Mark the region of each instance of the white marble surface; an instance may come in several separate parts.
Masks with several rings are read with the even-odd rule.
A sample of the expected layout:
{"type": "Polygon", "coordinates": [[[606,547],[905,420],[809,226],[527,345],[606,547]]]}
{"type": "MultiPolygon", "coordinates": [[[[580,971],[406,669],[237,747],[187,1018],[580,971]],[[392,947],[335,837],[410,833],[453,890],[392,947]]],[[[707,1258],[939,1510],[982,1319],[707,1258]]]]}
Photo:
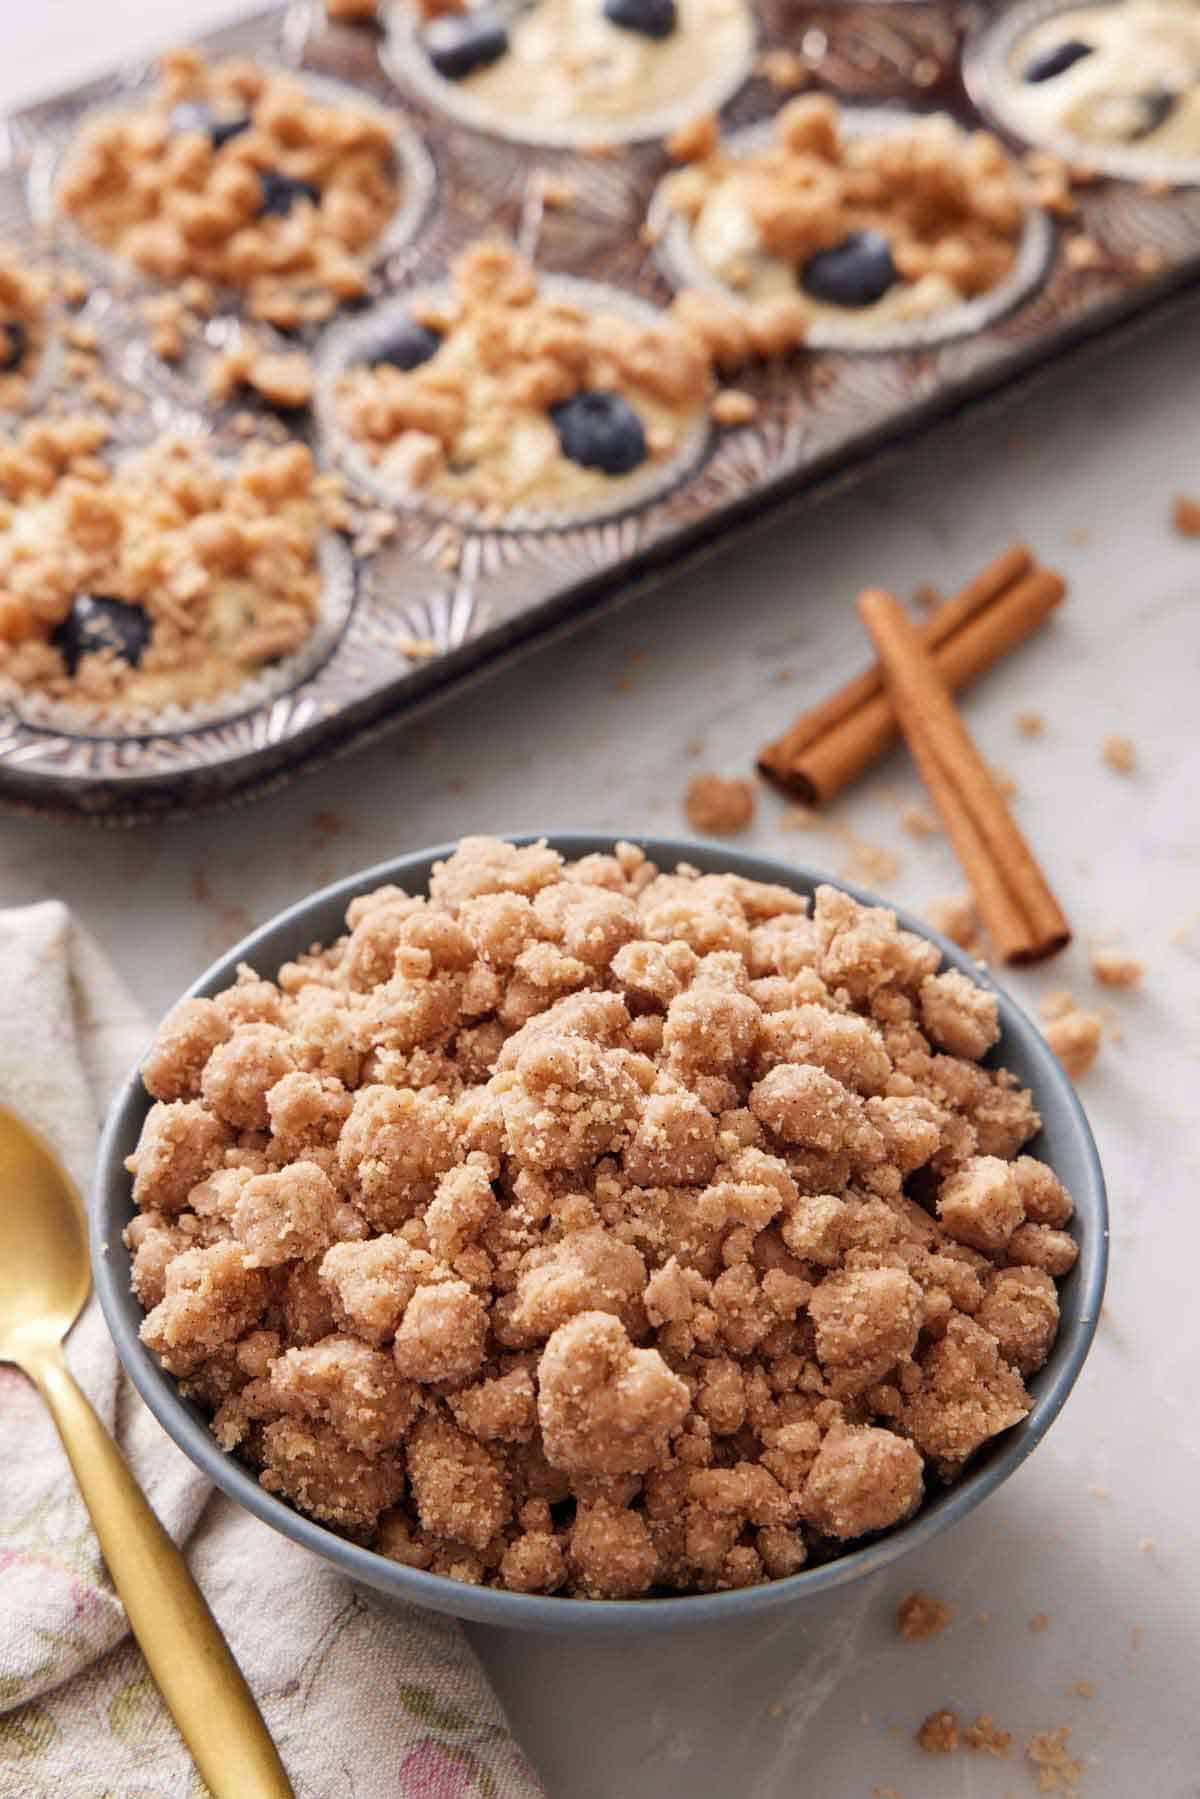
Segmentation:
{"type": "MultiPolygon", "coordinates": [[[[472,1634],[554,1799],[869,1799],[998,1799],[1035,1790],[1018,1746],[1031,1732],[1069,1723],[1088,1799],[1198,1799],[1200,1786],[1195,1685],[1200,1646],[1196,1519],[1200,1514],[1200,1351],[1197,1081],[1200,1076],[1200,545],[1171,535],[1166,508],[1176,488],[1200,489],[1195,429],[1200,303],[1123,354],[1063,371],[1030,400],[942,430],[884,476],[788,522],[412,727],[241,812],[113,835],[28,821],[0,822],[0,905],[61,895],[100,938],[147,1009],[158,1013],[214,954],[287,901],[377,858],[471,830],[575,826],[622,833],[679,828],[681,789],[695,766],[744,771],[756,744],[863,658],[851,599],[865,583],[954,585],[1017,534],[1070,575],[1071,599],[1056,624],[970,698],[969,719],[987,753],[1018,780],[1017,811],[1078,927],[1078,945],[1054,967],[1011,983],[1025,1004],[1059,984],[1110,1008],[1121,1029],[1083,1088],[1107,1170],[1114,1216],[1112,1281],[1096,1348],[1060,1423],[1021,1474],[949,1537],[902,1566],[761,1625],[602,1647],[478,1630],[472,1634]],[[927,1711],[989,1712],[1018,1739],[1011,1760],[922,1757],[911,1734],[927,1711]],[[919,1583],[957,1608],[951,1630],[928,1646],[899,1646],[890,1627],[895,1600],[919,1583]],[[1139,996],[1103,996],[1086,972],[1089,938],[1135,946],[1149,970],[1139,996]],[[1100,764],[1099,743],[1112,730],[1137,740],[1138,772],[1124,779],[1100,764]],[[1043,739],[1022,740],[1012,722],[1019,707],[1048,715],[1043,739]]],[[[33,94],[235,7],[190,0],[127,0],[119,10],[84,0],[46,0],[7,24],[0,102],[33,94]]],[[[889,894],[913,905],[959,884],[945,843],[906,838],[898,814],[920,791],[900,755],[839,805],[827,830],[807,835],[781,829],[782,803],[765,793],[747,846],[842,871],[847,853],[835,824],[896,849],[902,866],[889,894]]]]}

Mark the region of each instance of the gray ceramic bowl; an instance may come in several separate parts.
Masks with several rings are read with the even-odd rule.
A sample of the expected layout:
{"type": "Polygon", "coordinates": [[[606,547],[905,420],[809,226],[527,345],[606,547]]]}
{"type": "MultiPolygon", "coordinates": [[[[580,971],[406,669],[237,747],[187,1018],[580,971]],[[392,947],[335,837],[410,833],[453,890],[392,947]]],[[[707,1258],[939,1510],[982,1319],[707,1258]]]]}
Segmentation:
{"type": "MultiPolygon", "coordinates": [[[[831,1562],[772,1583],[718,1594],[629,1601],[592,1601],[527,1595],[475,1587],[399,1565],[341,1538],[262,1490],[252,1473],[218,1447],[201,1412],[182,1397],[138,1338],[142,1312],[130,1286],[130,1259],[121,1234],[133,1211],[124,1159],[135,1146],[149,1102],[135,1069],[115,1103],[101,1145],[91,1208],[94,1271],[99,1298],[122,1360],[140,1393],[168,1434],[215,1484],[268,1525],[331,1562],[352,1578],[389,1596],[483,1623],[553,1632],[594,1634],[660,1630],[767,1612],[882,1568],[959,1521],[1004,1481],[1029,1455],[1059,1413],[1092,1342],[1104,1288],[1107,1257],[1107,1211],[1103,1179],[1093,1138],[1073,1087],[1036,1028],[1000,989],[1002,1038],[994,1053],[1032,1089],[1044,1123],[1031,1149],[1053,1167],[1073,1195],[1080,1258],[1061,1288],[1061,1327],[1048,1363],[1030,1382],[1035,1403],[1027,1419],[991,1443],[956,1485],[933,1493],[912,1521],[831,1562]]],[[[452,850],[451,845],[388,861],[317,893],[251,934],[192,984],[189,995],[210,995],[230,984],[243,960],[267,975],[314,942],[338,936],[349,899],[386,882],[425,892],[432,864],[452,850]]],[[[666,868],[683,859],[707,871],[731,871],[808,893],[828,876],[688,841],[640,838],[647,855],[666,868]]],[[[570,858],[612,849],[612,838],[565,832],[549,834],[551,842],[570,858]]],[[[987,982],[962,952],[901,911],[900,923],[935,940],[948,962],[987,982]]],[[[847,886],[856,898],[870,902],[874,897],[847,886]]]]}

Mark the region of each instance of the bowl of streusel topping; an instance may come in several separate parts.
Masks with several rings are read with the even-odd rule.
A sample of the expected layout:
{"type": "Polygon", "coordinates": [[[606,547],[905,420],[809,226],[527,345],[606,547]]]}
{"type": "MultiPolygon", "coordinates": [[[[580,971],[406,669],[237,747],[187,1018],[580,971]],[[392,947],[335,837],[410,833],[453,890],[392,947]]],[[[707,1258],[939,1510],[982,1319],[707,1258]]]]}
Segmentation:
{"type": "Polygon", "coordinates": [[[480,837],[391,861],[315,895],[263,926],[201,977],[168,1015],[110,1115],[92,1202],[96,1286],[125,1367],[167,1432],[222,1489],[266,1523],[382,1593],[471,1619],[551,1631],[655,1629],[766,1610],[878,1569],[961,1519],[1025,1460],[1059,1412],[1090,1348],[1103,1293],[1108,1221],[1097,1151],[1069,1079],[1032,1024],[976,963],[924,926],[821,874],[675,840],[630,842],[566,833],[545,839],[480,837]]]}

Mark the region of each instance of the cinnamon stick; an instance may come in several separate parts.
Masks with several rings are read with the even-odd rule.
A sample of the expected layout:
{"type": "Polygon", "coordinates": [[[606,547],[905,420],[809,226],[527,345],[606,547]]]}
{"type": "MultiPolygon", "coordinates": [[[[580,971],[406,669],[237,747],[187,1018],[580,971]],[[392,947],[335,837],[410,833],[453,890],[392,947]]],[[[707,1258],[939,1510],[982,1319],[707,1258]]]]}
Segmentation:
{"type": "Polygon", "coordinates": [[[977,908],[1004,962],[1029,964],[1057,952],[1070,941],[1071,930],[1026,840],[1014,822],[994,779],[965,727],[932,655],[898,599],[876,588],[859,597],[859,613],[875,645],[894,710],[911,753],[974,893],[977,908]]]}
{"type": "MultiPolygon", "coordinates": [[[[930,617],[920,634],[935,652],[938,668],[953,690],[966,686],[1031,634],[1063,597],[1066,586],[1055,572],[1037,568],[1026,546],[1016,544],[930,617]]],[[[759,752],[759,770],[790,793],[810,804],[825,802],[860,775],[895,742],[899,731],[878,665],[860,674],[828,699],[799,718],[786,734],[759,752]]]]}

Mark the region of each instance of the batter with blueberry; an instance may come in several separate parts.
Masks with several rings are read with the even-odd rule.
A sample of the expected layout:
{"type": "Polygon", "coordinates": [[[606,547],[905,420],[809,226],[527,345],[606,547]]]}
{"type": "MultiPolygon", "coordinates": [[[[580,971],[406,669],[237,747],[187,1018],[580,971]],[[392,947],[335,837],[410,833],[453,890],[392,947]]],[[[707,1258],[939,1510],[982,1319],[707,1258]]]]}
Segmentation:
{"type": "Polygon", "coordinates": [[[671,112],[697,94],[708,104],[724,98],[745,76],[754,42],[753,19],[745,0],[535,0],[517,7],[502,0],[483,0],[446,10],[445,0],[423,0],[430,15],[419,24],[412,47],[414,63],[454,89],[454,109],[524,138],[576,129],[580,142],[620,131],[639,119],[671,112]]]}
{"type": "Polygon", "coordinates": [[[1074,142],[1084,158],[1088,151],[1141,153],[1168,161],[1200,158],[1200,7],[1191,0],[1129,0],[1125,2],[1086,6],[1053,15],[1017,38],[1008,60],[1005,107],[1021,130],[1036,143],[1050,135],[1074,142]]]}
{"type": "Polygon", "coordinates": [[[367,257],[398,205],[392,134],[385,116],[365,106],[322,103],[300,81],[238,58],[210,64],[195,50],[174,50],[161,58],[159,83],[143,105],[104,111],[85,125],[68,155],[56,189],[56,204],[87,236],[147,278],[173,286],[190,278],[241,291],[248,314],[285,329],[328,318],[341,302],[361,296],[367,285],[367,257]]]}
{"type": "Polygon", "coordinates": [[[869,339],[894,322],[932,318],[998,286],[1012,271],[1028,205],[1020,178],[996,139],[984,132],[967,134],[944,115],[898,121],[895,131],[853,133],[828,95],[804,95],[788,103],[777,116],[770,142],[741,150],[710,131],[680,134],[673,147],[696,157],[663,183],[657,208],[685,232],[687,267],[748,304],[785,299],[800,309],[809,326],[836,324],[839,334],[869,339]]]}
{"type": "Polygon", "coordinates": [[[368,352],[337,379],[337,425],[375,475],[377,485],[399,498],[464,504],[501,524],[512,508],[570,513],[611,497],[635,499],[641,487],[680,452],[705,415],[713,388],[711,359],[700,343],[667,314],[652,322],[580,303],[561,288],[540,288],[534,271],[503,243],[487,241],[472,246],[455,263],[446,295],[411,296],[391,310],[368,352]]]}
{"type": "Polygon", "coordinates": [[[33,425],[0,446],[0,684],[59,700],[82,702],[99,713],[138,714],[209,701],[302,647],[317,621],[321,599],[319,537],[339,518],[337,484],[317,475],[312,455],[302,444],[248,448],[234,468],[224,466],[196,442],[168,438],[120,460],[107,454],[108,423],[100,417],[80,415],[33,425]]]}

